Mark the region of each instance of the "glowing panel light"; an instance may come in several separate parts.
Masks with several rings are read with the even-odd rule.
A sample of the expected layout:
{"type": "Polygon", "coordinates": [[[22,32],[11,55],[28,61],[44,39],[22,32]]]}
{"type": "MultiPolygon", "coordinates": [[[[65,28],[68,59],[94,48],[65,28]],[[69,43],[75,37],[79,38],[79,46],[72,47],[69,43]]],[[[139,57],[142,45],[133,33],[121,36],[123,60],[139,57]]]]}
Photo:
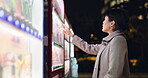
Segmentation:
{"type": "Polygon", "coordinates": [[[24,23],[22,23],[21,26],[21,30],[24,30],[25,32],[26,27],[24,23]]]}
{"type": "Polygon", "coordinates": [[[7,18],[7,21],[12,24],[13,24],[13,18],[10,14],[7,18]]]}
{"type": "Polygon", "coordinates": [[[30,29],[30,34],[33,35],[34,35],[34,33],[33,29],[30,29]]]}
{"type": "Polygon", "coordinates": [[[14,17],[12,15],[8,15],[8,17],[3,9],[0,9],[0,19],[7,21],[9,23],[14,25],[15,27],[20,29],[24,31],[37,38],[41,40],[43,40],[43,37],[36,32],[31,28],[27,26],[26,27],[24,23],[20,23],[20,21],[18,19],[14,20],[14,17]]]}
{"type": "Polygon", "coordinates": [[[40,40],[43,40],[43,36],[42,38],[40,34],[38,37],[40,40]]]}
{"type": "Polygon", "coordinates": [[[36,32],[34,32],[34,36],[38,38],[38,33],[36,32]]]}
{"type": "Polygon", "coordinates": [[[39,34],[38,38],[40,39],[41,37],[39,34]]]}
{"type": "Polygon", "coordinates": [[[6,18],[4,10],[0,9],[0,19],[6,20],[6,18]]]}
{"type": "Polygon", "coordinates": [[[14,24],[15,26],[15,27],[19,28],[20,27],[20,23],[19,20],[15,20],[14,24]]]}
{"type": "Polygon", "coordinates": [[[30,33],[30,28],[28,27],[26,27],[26,32],[29,33],[30,33]]]}

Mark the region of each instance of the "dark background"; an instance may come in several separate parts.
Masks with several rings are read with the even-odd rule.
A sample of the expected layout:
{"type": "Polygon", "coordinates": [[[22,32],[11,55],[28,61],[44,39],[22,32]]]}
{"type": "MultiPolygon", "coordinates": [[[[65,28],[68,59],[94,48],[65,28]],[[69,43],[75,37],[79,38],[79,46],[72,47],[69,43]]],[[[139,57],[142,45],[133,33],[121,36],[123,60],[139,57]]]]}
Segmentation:
{"type": "MultiPolygon", "coordinates": [[[[134,72],[143,73],[148,73],[148,1],[144,0],[64,0],[65,8],[65,12],[68,19],[70,23],[75,34],[79,36],[86,41],[91,44],[92,42],[93,44],[100,43],[102,39],[102,38],[106,36],[107,34],[102,32],[101,30],[102,30],[103,13],[107,10],[111,8],[122,8],[127,10],[129,14],[129,17],[130,21],[129,26],[130,30],[126,32],[129,51],[129,59],[131,72],[136,73],[134,72]]],[[[79,72],[91,72],[93,71],[94,61],[88,60],[90,59],[82,60],[81,61],[78,59],[83,58],[90,57],[94,57],[94,56],[84,53],[83,51],[76,47],[75,48],[75,54],[78,61],[79,68],[79,72]]]]}

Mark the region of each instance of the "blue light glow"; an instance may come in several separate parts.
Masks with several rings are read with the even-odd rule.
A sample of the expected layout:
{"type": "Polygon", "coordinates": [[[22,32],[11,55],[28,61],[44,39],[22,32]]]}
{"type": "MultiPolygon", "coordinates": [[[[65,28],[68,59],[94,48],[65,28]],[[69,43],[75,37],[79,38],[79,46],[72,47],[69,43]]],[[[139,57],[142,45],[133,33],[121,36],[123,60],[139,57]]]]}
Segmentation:
{"type": "Polygon", "coordinates": [[[7,18],[8,22],[12,24],[13,24],[13,18],[10,14],[7,18]]]}
{"type": "Polygon", "coordinates": [[[4,20],[9,23],[14,25],[15,27],[20,29],[24,31],[37,38],[41,40],[43,40],[43,37],[42,36],[37,33],[39,32],[35,32],[35,30],[27,26],[26,27],[24,23],[20,23],[20,21],[18,19],[14,20],[14,17],[11,15],[6,16],[8,15],[6,15],[5,10],[1,9],[0,10],[0,19],[4,20]]]}
{"type": "Polygon", "coordinates": [[[38,39],[39,34],[38,36],[38,32],[35,37],[37,37],[38,39]]]}
{"type": "Polygon", "coordinates": [[[13,19],[13,18],[10,14],[8,17],[8,21],[12,21],[13,19]]]}
{"type": "Polygon", "coordinates": [[[41,36],[40,40],[43,40],[43,37],[41,36]]]}
{"type": "Polygon", "coordinates": [[[41,37],[39,34],[38,38],[40,39],[41,37]]]}
{"type": "Polygon", "coordinates": [[[34,33],[33,29],[30,29],[30,34],[33,35],[34,33]]]}
{"type": "Polygon", "coordinates": [[[36,32],[34,32],[34,36],[38,38],[38,33],[36,32]]]}
{"type": "Polygon", "coordinates": [[[42,38],[40,34],[38,37],[40,40],[43,40],[43,36],[42,38]]]}
{"type": "Polygon", "coordinates": [[[26,26],[25,28],[25,24],[22,23],[21,25],[21,29],[25,31],[26,26]]]}
{"type": "Polygon", "coordinates": [[[34,32],[34,36],[36,36],[37,32],[34,32]]]}
{"type": "Polygon", "coordinates": [[[0,17],[3,17],[5,15],[4,10],[0,10],[0,17]]]}
{"type": "Polygon", "coordinates": [[[4,10],[0,9],[0,19],[5,20],[6,20],[6,18],[4,10]]]}
{"type": "Polygon", "coordinates": [[[26,27],[26,32],[29,33],[30,33],[30,28],[28,27],[26,27]]]}
{"type": "Polygon", "coordinates": [[[15,22],[14,22],[16,27],[19,28],[19,24],[20,24],[19,20],[15,20],[15,22]]]}

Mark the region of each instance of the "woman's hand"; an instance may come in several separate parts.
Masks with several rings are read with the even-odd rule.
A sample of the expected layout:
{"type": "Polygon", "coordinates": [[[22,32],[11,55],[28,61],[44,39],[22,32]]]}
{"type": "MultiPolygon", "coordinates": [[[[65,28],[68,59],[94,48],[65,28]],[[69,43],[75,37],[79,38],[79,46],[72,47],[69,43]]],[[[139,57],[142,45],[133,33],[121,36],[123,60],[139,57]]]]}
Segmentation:
{"type": "Polygon", "coordinates": [[[71,37],[75,36],[73,35],[75,34],[72,34],[69,28],[64,24],[63,23],[64,28],[63,33],[69,35],[71,37]]]}

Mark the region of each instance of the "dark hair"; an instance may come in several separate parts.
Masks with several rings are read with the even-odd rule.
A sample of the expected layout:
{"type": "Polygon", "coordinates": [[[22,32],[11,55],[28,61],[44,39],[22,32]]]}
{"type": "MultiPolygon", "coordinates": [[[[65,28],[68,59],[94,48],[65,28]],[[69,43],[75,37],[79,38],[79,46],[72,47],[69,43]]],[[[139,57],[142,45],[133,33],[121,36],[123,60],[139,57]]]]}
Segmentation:
{"type": "Polygon", "coordinates": [[[115,27],[114,31],[118,30],[123,31],[128,30],[128,26],[129,20],[128,15],[126,10],[120,9],[112,9],[107,11],[106,10],[105,16],[108,16],[110,22],[111,21],[115,21],[115,27]]]}

